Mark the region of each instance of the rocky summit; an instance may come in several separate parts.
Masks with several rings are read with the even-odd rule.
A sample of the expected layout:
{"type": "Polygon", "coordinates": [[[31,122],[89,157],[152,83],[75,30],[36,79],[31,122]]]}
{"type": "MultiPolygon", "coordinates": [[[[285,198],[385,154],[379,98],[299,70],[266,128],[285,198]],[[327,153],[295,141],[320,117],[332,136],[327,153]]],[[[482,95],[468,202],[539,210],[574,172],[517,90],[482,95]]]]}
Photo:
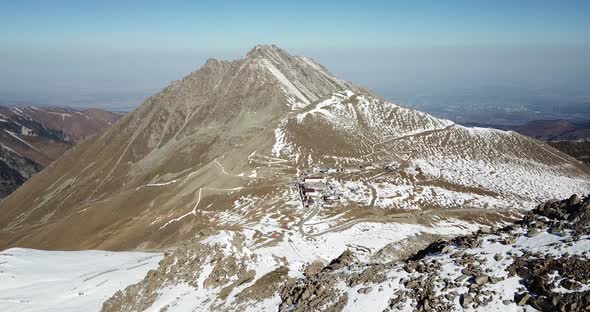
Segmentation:
{"type": "MultiPolygon", "coordinates": [[[[339,79],[311,58],[294,56],[273,45],[258,45],[237,61],[210,60],[194,72],[147,99],[138,109],[119,120],[100,135],[83,141],[0,203],[0,248],[24,247],[57,250],[95,249],[152,252],[164,256],[157,267],[140,277],[120,274],[135,284],[103,298],[78,295],[106,311],[231,311],[402,310],[521,309],[530,306],[568,308],[584,306],[587,280],[571,272],[585,267],[587,240],[584,228],[588,199],[575,197],[531,210],[540,202],[590,192],[590,169],[579,161],[539,141],[513,132],[461,126],[390,102],[361,86],[339,79]],[[577,265],[563,269],[557,259],[565,257],[577,265]],[[530,267],[534,275],[521,271],[530,267]],[[532,280],[546,274],[544,281],[532,280]]],[[[77,271],[79,276],[102,276],[112,269],[106,264],[97,272],[77,271]]],[[[154,263],[131,257],[119,261],[137,261],[147,266],[154,263]]],[[[96,281],[83,279],[77,285],[81,289],[96,281]]],[[[10,301],[19,309],[25,306],[19,301],[10,301]]],[[[7,249],[10,254],[23,254],[20,250],[7,249]]]]}

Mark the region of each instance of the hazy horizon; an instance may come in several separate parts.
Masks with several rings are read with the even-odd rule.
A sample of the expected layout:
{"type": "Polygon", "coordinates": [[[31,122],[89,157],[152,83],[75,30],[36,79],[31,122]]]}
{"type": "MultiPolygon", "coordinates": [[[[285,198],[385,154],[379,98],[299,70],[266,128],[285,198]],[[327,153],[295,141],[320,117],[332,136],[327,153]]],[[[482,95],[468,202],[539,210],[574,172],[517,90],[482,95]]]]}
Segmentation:
{"type": "Polygon", "coordinates": [[[289,3],[259,2],[255,4],[204,2],[196,4],[174,1],[163,4],[140,2],[112,3],[108,1],[92,4],[64,1],[51,2],[22,1],[2,5],[0,34],[4,42],[0,49],[0,104],[61,105],[83,107],[99,107],[115,110],[129,110],[170,83],[197,69],[209,58],[238,59],[256,44],[275,44],[292,54],[310,56],[341,78],[358,83],[388,98],[412,106],[419,106],[421,97],[441,97],[441,105],[447,105],[443,98],[450,95],[473,94],[479,97],[496,96],[520,98],[549,95],[567,102],[590,98],[590,23],[587,18],[590,12],[590,4],[583,1],[569,1],[565,4],[546,1],[496,2],[490,4],[461,1],[442,3],[427,1],[412,4],[384,1],[351,4],[336,2],[316,3],[308,1],[289,3]]]}

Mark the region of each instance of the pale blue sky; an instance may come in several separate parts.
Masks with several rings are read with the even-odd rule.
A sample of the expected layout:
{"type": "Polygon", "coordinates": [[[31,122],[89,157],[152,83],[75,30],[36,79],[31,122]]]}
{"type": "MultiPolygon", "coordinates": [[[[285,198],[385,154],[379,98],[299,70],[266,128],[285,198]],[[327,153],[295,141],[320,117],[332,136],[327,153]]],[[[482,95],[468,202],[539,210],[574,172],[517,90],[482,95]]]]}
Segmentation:
{"type": "Polygon", "coordinates": [[[320,1],[181,1],[1,1],[0,11],[0,103],[31,102],[38,104],[129,106],[139,105],[143,98],[197,68],[209,57],[230,59],[241,56],[257,43],[274,43],[295,54],[302,54],[315,58],[344,79],[356,81],[389,97],[451,90],[455,88],[475,88],[502,85],[525,89],[547,89],[566,94],[586,95],[590,81],[590,1],[320,1]]]}

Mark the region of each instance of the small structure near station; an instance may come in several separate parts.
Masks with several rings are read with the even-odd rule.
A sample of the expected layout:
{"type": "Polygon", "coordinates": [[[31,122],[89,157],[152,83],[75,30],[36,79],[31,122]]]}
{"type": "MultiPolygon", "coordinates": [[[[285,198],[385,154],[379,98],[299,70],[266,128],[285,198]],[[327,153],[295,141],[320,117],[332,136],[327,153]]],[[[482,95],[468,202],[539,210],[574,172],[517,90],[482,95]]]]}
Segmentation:
{"type": "Polygon", "coordinates": [[[327,178],[324,176],[307,176],[303,178],[303,182],[304,184],[315,183],[325,183],[327,182],[327,178]]]}
{"type": "Polygon", "coordinates": [[[387,171],[395,171],[399,169],[400,168],[400,164],[395,162],[390,162],[392,163],[385,164],[383,168],[387,171]]]}
{"type": "Polygon", "coordinates": [[[340,169],[328,167],[321,167],[319,168],[315,168],[315,171],[322,174],[331,174],[336,173],[342,170],[340,169]]]}
{"type": "Polygon", "coordinates": [[[340,196],[331,189],[327,176],[305,176],[297,179],[297,184],[302,202],[305,207],[328,207],[340,199],[340,196]]]}

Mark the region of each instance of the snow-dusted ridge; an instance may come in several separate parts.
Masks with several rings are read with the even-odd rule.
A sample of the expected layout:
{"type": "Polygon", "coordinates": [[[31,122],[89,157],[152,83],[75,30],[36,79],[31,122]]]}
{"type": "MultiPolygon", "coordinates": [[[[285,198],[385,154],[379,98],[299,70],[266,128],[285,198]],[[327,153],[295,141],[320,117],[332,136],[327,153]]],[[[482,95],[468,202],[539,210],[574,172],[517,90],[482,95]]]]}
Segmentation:
{"type": "MultiPolygon", "coordinates": [[[[381,167],[396,162],[400,168],[397,172],[367,171],[378,179],[370,178],[357,187],[364,190],[374,189],[378,197],[374,202],[378,207],[411,210],[427,205],[448,208],[467,207],[526,208],[538,201],[567,196],[570,192],[585,193],[590,187],[586,177],[576,175],[564,175],[563,172],[575,172],[580,168],[572,159],[536,141],[511,132],[482,128],[468,128],[387,102],[365,93],[343,90],[317,101],[294,115],[283,120],[274,131],[275,141],[272,150],[272,156],[287,159],[300,168],[323,167],[341,168],[345,170],[365,166],[381,167]],[[547,178],[557,183],[544,183],[547,178]]],[[[361,180],[351,175],[352,182],[361,180]]]]}
{"type": "Polygon", "coordinates": [[[274,45],[258,45],[249,52],[247,57],[253,58],[254,62],[258,68],[268,72],[275,82],[277,82],[287,97],[287,103],[292,110],[299,110],[303,109],[311,103],[317,100],[326,94],[334,91],[354,87],[353,85],[339,79],[330,73],[324,68],[309,58],[297,56],[292,56],[274,45]],[[310,80],[313,81],[310,85],[310,80]]]}

